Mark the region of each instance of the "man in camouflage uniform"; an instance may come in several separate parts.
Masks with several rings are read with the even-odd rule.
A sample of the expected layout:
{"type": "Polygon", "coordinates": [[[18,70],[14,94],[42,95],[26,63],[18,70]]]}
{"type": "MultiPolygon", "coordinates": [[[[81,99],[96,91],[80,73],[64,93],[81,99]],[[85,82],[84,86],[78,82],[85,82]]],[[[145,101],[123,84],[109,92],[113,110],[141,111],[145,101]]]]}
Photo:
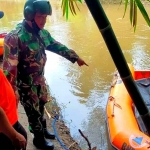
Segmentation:
{"type": "Polygon", "coordinates": [[[36,147],[43,149],[52,150],[54,149],[54,145],[50,142],[44,138],[54,139],[55,138],[54,134],[50,133],[46,128],[46,121],[43,116],[44,114],[44,106],[47,101],[47,92],[45,80],[44,75],[44,68],[46,61],[46,55],[45,50],[53,52],[64,57],[73,63],[77,62],[78,66],[87,65],[73,50],[69,49],[64,45],[56,41],[50,34],[47,30],[43,29],[46,22],[46,16],[52,14],[52,10],[49,1],[45,0],[27,0],[24,7],[24,16],[25,18],[22,23],[18,24],[15,30],[11,31],[5,38],[4,43],[3,69],[6,76],[10,82],[13,88],[17,98],[23,106],[27,115],[29,124],[31,127],[34,134],[33,143],[36,147]]]}

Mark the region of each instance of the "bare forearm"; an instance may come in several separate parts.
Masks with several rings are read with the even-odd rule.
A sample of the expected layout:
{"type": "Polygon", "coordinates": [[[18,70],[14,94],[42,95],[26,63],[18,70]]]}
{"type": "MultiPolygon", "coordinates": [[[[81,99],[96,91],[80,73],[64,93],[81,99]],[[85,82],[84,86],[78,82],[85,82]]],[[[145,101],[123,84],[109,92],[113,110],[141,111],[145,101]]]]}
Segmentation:
{"type": "Polygon", "coordinates": [[[15,137],[16,133],[15,129],[13,128],[8,119],[3,109],[0,107],[0,131],[3,133],[11,139],[14,137],[15,137]]]}

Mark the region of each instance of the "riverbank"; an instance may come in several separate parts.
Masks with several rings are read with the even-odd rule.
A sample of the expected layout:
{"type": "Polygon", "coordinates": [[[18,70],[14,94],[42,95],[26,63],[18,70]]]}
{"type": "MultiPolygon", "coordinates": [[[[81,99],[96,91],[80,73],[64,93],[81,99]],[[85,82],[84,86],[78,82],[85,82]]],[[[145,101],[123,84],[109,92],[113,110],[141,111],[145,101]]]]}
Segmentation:
{"type": "MultiPolygon", "coordinates": [[[[60,138],[61,143],[60,143],[56,137],[55,140],[51,140],[51,141],[54,145],[54,150],[64,150],[63,145],[69,150],[81,150],[81,149],[76,141],[71,137],[70,130],[65,124],[63,121],[58,119],[55,124],[54,127],[58,136],[59,140],[60,138]]],[[[22,105],[19,103],[18,107],[18,111],[19,121],[25,129],[27,133],[28,137],[27,145],[27,149],[25,150],[37,150],[37,148],[33,145],[32,140],[33,140],[33,136],[28,129],[28,122],[26,114],[22,105]]],[[[55,99],[50,96],[50,92],[49,95],[49,101],[45,108],[45,117],[47,121],[47,128],[52,132],[54,132],[52,126],[53,121],[55,116],[50,112],[57,111],[59,114],[59,108],[60,107],[56,106],[56,102],[55,99]]],[[[2,68],[1,66],[2,62],[2,58],[0,58],[0,68],[2,68]]],[[[49,88],[48,86],[47,88],[49,88]]]]}
{"type": "MultiPolygon", "coordinates": [[[[63,121],[58,120],[56,123],[56,126],[55,126],[59,137],[62,142],[64,143],[65,147],[69,149],[70,150],[81,150],[81,149],[76,141],[71,137],[69,129],[65,124],[63,121]]],[[[19,104],[18,110],[19,118],[20,123],[21,123],[27,132],[28,138],[27,150],[37,150],[36,147],[34,147],[32,143],[33,137],[33,135],[29,132],[28,127],[28,123],[26,115],[24,110],[22,106],[19,104]]],[[[64,150],[60,144],[57,140],[56,138],[55,140],[51,140],[51,143],[52,141],[55,147],[54,150],[64,150]]],[[[46,115],[45,113],[46,120],[47,118],[47,125],[49,130],[50,128],[50,131],[53,131],[52,126],[53,118],[51,118],[49,119],[46,115]]]]}

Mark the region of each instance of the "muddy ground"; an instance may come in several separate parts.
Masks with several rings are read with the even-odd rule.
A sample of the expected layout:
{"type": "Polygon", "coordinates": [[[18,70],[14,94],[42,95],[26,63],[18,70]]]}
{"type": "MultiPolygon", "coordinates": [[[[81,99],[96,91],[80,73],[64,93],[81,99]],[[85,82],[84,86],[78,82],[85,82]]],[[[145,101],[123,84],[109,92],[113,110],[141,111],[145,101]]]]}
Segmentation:
{"type": "MultiPolygon", "coordinates": [[[[59,138],[62,142],[66,148],[66,150],[68,149],[69,150],[81,150],[81,149],[76,141],[71,137],[69,129],[65,124],[63,121],[59,120],[57,120],[55,124],[56,130],[59,137],[59,138]]],[[[26,115],[22,106],[19,104],[18,112],[19,116],[19,120],[20,122],[26,130],[28,135],[28,141],[27,150],[37,150],[36,147],[34,147],[32,143],[33,137],[33,135],[29,132],[28,128],[28,124],[26,115]]],[[[64,149],[58,141],[57,138],[55,140],[51,140],[51,143],[52,141],[55,147],[55,149],[53,150],[64,150],[64,149]]],[[[53,118],[48,118],[48,117],[46,114],[45,116],[47,120],[48,130],[49,128],[51,132],[52,130],[53,132],[52,123],[54,120],[53,118]]]]}

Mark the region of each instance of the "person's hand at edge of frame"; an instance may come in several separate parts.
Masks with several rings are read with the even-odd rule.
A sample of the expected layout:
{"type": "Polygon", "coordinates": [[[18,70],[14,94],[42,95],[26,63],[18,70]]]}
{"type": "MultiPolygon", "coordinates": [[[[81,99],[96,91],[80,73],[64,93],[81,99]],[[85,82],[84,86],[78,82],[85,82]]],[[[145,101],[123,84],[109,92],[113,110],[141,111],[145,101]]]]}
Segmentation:
{"type": "Polygon", "coordinates": [[[15,136],[15,138],[14,136],[11,140],[16,149],[20,149],[18,150],[22,149],[25,150],[27,145],[27,142],[23,135],[21,135],[21,134],[17,132],[15,136]]]}
{"type": "Polygon", "coordinates": [[[77,61],[78,66],[84,66],[82,65],[90,66],[86,63],[85,62],[85,61],[79,57],[77,61]]]}

